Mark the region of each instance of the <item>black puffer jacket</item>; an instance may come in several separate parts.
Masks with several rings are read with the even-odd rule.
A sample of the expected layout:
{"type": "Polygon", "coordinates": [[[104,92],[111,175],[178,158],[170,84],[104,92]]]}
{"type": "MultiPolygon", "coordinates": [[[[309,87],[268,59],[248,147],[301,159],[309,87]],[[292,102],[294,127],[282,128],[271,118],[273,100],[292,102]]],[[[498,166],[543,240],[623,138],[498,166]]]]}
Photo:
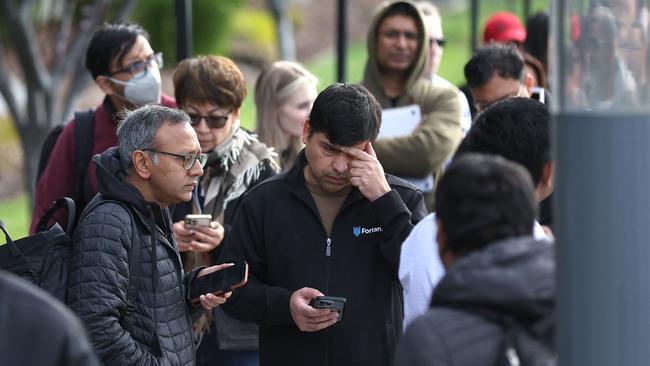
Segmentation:
{"type": "Polygon", "coordinates": [[[0,270],[0,358],[3,366],[19,366],[28,365],[51,366],[99,366],[99,362],[88,340],[80,322],[71,311],[53,297],[24,280],[7,272],[0,270]]]}
{"type": "Polygon", "coordinates": [[[129,260],[133,231],[129,212],[120,204],[112,202],[103,203],[85,213],[74,235],[74,246],[70,263],[68,304],[82,319],[97,353],[105,365],[193,365],[195,360],[190,317],[186,293],[187,283],[196,276],[196,270],[185,276],[171,228],[171,222],[168,211],[151,202],[146,202],[138,190],[124,181],[124,173],[120,168],[117,148],[112,148],[95,158],[97,165],[97,179],[100,196],[96,200],[117,200],[130,207],[136,224],[141,256],[141,270],[137,285],[138,290],[133,313],[127,316],[133,325],[133,334],[128,333],[123,326],[129,280],[129,260]],[[152,233],[155,238],[155,246],[151,245],[152,233]]]}
{"type": "Polygon", "coordinates": [[[431,309],[412,323],[399,343],[394,365],[399,366],[403,365],[416,366],[420,365],[495,366],[503,352],[504,328],[496,322],[485,316],[484,309],[493,314],[502,314],[514,318],[525,328],[537,336],[547,347],[552,348],[554,343],[555,273],[554,246],[525,237],[511,239],[496,243],[460,259],[448,271],[434,291],[431,309]],[[474,310],[480,308],[481,315],[474,310]]]}

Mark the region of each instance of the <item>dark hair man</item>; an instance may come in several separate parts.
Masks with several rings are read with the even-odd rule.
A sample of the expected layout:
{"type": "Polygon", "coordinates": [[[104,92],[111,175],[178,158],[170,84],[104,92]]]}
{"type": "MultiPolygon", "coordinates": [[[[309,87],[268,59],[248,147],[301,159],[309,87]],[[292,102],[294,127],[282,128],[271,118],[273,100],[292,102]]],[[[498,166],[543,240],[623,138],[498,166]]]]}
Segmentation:
{"type": "MultiPolygon", "coordinates": [[[[201,153],[200,145],[188,115],[181,111],[160,106],[148,105],[129,113],[117,130],[119,147],[114,147],[95,157],[99,193],[89,204],[75,232],[68,288],[68,304],[82,319],[97,353],[104,365],[195,365],[195,346],[191,331],[191,323],[187,288],[194,279],[228,266],[229,264],[195,269],[185,276],[173,232],[168,206],[190,200],[207,159],[207,155],[201,153]],[[129,294],[130,281],[136,281],[137,292],[134,296],[129,294]]],[[[201,305],[208,310],[225,301],[229,293],[222,296],[208,294],[199,296],[201,305]]]]}
{"type": "Polygon", "coordinates": [[[532,88],[532,76],[527,74],[524,68],[524,58],[514,45],[495,43],[491,43],[478,49],[464,67],[464,72],[477,112],[481,112],[491,105],[511,97],[519,96],[528,97],[532,88]]]}
{"type": "MultiPolygon", "coordinates": [[[[466,153],[481,153],[497,155],[516,162],[524,166],[531,176],[535,185],[535,199],[538,204],[552,193],[553,185],[553,166],[550,149],[550,130],[551,116],[547,108],[537,101],[527,98],[511,98],[489,108],[478,116],[472,127],[460,145],[455,156],[460,156],[466,153]]],[[[445,272],[436,251],[437,245],[434,239],[437,231],[435,218],[437,214],[431,214],[421,221],[413,230],[403,244],[400,260],[399,277],[404,290],[404,302],[405,326],[428,309],[433,290],[445,272]]],[[[533,227],[535,238],[542,239],[548,236],[536,220],[533,227]]]]}
{"type": "MultiPolygon", "coordinates": [[[[508,347],[508,362],[524,358],[522,343],[504,346],[507,331],[521,326],[512,336],[530,346],[542,346],[549,350],[553,348],[554,328],[553,316],[555,292],[554,269],[554,246],[537,243],[531,236],[536,209],[534,187],[526,170],[517,164],[495,156],[472,154],[463,155],[454,160],[438,184],[436,195],[436,211],[438,251],[447,272],[435,289],[431,302],[431,309],[412,323],[399,343],[394,364],[414,366],[423,365],[496,365],[503,361],[508,347]]],[[[525,355],[539,360],[541,348],[525,355]]]]}
{"type": "MultiPolygon", "coordinates": [[[[105,25],[94,33],[87,50],[85,58],[85,65],[97,85],[106,95],[102,104],[95,109],[93,114],[92,147],[90,156],[77,156],[75,133],[78,122],[74,119],[67,123],[57,140],[46,167],[36,185],[35,206],[30,231],[34,232],[41,217],[53,201],[65,195],[74,199],[79,213],[96,193],[95,163],[89,158],[93,155],[100,153],[110,147],[117,145],[117,137],[115,133],[117,122],[114,116],[125,108],[133,109],[137,106],[152,103],[175,107],[174,99],[161,93],[161,81],[159,69],[162,64],[162,54],[154,52],[149,43],[147,34],[138,24],[124,23],[105,25]],[[84,176],[77,176],[75,170],[75,159],[87,159],[89,163],[84,176]]],[[[64,217],[57,217],[57,221],[61,223],[66,222],[64,217]]]]}
{"type": "Polygon", "coordinates": [[[418,127],[412,132],[405,131],[406,135],[395,137],[380,137],[373,146],[382,165],[387,172],[403,177],[415,178],[424,183],[417,185],[424,191],[428,208],[432,209],[433,199],[433,179],[440,173],[442,165],[450,156],[461,138],[461,116],[459,96],[454,89],[443,85],[434,85],[424,76],[429,52],[429,39],[421,11],[412,1],[394,1],[384,3],[378,8],[368,32],[368,58],[362,84],[373,94],[384,109],[415,104],[420,107],[423,118],[418,127]]]}
{"type": "Polygon", "coordinates": [[[99,362],[80,322],[74,314],[57,300],[32,284],[10,273],[0,270],[0,340],[0,354],[2,358],[3,365],[30,365],[53,366],[69,365],[90,366],[100,366],[99,362]]]}
{"type": "Polygon", "coordinates": [[[246,260],[250,266],[250,279],[247,286],[236,291],[224,310],[232,317],[260,324],[260,359],[262,365],[384,365],[390,362],[394,344],[402,331],[401,290],[397,281],[397,272],[400,244],[410,230],[426,213],[421,193],[407,182],[386,174],[375,156],[372,144],[378,133],[382,108],[365,88],[357,85],[335,84],[325,89],[317,98],[304,127],[302,140],[306,145],[291,170],[262,182],[245,194],[224,249],[227,260],[246,260]],[[324,294],[348,299],[342,321],[337,323],[338,313],[311,307],[309,301],[324,294]]]}

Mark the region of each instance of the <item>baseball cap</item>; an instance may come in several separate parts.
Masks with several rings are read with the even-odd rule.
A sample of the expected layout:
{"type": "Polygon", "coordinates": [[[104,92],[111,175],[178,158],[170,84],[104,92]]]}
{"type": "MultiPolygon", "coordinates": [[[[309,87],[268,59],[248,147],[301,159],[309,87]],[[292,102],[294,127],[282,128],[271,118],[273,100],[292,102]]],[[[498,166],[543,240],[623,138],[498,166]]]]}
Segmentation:
{"type": "Polygon", "coordinates": [[[486,44],[492,41],[505,43],[508,42],[515,42],[524,43],[526,36],[526,30],[516,15],[508,12],[497,12],[492,15],[485,24],[483,42],[486,44]]]}

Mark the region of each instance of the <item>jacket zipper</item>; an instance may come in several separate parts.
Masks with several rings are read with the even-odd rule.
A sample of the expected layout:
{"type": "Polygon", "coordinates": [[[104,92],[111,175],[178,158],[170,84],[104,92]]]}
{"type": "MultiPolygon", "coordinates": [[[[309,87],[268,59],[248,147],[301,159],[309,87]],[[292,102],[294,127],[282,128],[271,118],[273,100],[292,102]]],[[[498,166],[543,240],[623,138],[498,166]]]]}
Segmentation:
{"type": "MultiPolygon", "coordinates": [[[[327,295],[329,292],[330,267],[331,247],[331,238],[328,237],[326,241],[326,249],[325,253],[326,259],[326,283],[325,294],[327,295]]],[[[325,359],[325,365],[329,365],[329,344],[328,339],[329,335],[328,333],[328,329],[325,329],[324,332],[325,345],[324,349],[325,359]]]]}

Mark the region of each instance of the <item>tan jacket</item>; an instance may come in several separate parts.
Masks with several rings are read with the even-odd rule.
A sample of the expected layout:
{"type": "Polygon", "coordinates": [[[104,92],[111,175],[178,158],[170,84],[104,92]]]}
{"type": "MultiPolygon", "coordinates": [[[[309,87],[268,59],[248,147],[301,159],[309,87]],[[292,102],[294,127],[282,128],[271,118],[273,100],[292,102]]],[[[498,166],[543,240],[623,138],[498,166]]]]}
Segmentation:
{"type": "MultiPolygon", "coordinates": [[[[407,0],[384,2],[376,12],[370,27],[367,40],[368,58],[362,83],[376,98],[383,108],[392,108],[391,101],[385,95],[380,71],[376,56],[376,36],[382,14],[394,3],[405,3],[415,8],[419,16],[417,23],[419,30],[419,46],[415,62],[408,74],[405,90],[398,98],[395,106],[418,104],[421,108],[423,119],[414,132],[407,136],[390,138],[379,138],[373,146],[386,172],[400,177],[424,177],[433,173],[436,180],[442,171],[443,165],[454,151],[461,139],[461,107],[457,92],[451,88],[440,85],[434,85],[423,76],[429,51],[428,37],[426,33],[422,15],[413,2],[407,0]]],[[[433,191],[424,195],[428,209],[433,210],[433,191]]]]}

